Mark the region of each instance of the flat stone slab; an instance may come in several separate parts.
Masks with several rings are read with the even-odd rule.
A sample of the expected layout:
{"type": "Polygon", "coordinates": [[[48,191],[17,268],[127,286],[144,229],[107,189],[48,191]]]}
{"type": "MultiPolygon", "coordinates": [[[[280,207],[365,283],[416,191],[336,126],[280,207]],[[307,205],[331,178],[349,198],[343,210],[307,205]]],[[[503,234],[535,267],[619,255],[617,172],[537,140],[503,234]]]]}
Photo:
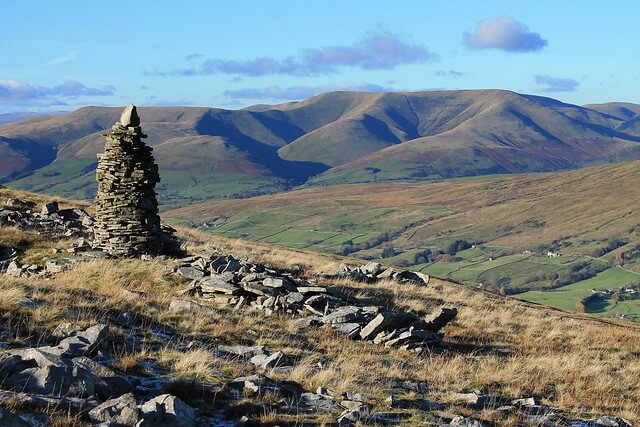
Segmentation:
{"type": "Polygon", "coordinates": [[[345,307],[341,307],[326,315],[322,317],[322,322],[326,324],[330,324],[347,323],[352,321],[360,317],[362,312],[359,307],[351,306],[347,306],[345,307]]]}
{"type": "Polygon", "coordinates": [[[202,293],[219,293],[229,295],[236,295],[240,293],[241,289],[234,285],[224,281],[222,279],[214,277],[206,277],[199,280],[198,281],[195,286],[200,286],[202,293]]]}

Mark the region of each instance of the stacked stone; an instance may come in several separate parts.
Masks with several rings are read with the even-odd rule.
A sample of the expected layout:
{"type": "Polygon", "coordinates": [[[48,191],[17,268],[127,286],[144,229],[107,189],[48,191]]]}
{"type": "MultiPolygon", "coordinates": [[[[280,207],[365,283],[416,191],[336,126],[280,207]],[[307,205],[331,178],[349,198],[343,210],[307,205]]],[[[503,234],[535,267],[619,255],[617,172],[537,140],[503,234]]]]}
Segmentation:
{"type": "Polygon", "coordinates": [[[97,155],[99,159],[96,175],[98,186],[96,201],[95,230],[95,246],[114,256],[131,256],[150,253],[158,253],[162,248],[162,233],[154,187],[160,180],[158,168],[152,155],[152,149],[141,140],[146,137],[141,128],[135,105],[129,104],[123,112],[120,119],[106,136],[105,152],[97,155]]]}

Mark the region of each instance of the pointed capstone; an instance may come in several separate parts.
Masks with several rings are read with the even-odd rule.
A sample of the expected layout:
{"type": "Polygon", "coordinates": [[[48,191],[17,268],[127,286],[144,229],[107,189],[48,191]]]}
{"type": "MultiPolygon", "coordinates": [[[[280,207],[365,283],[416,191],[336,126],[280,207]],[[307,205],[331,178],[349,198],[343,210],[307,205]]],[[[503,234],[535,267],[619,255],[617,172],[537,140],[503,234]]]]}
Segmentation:
{"type": "Polygon", "coordinates": [[[123,111],[119,121],[123,127],[136,127],[140,125],[140,119],[137,113],[136,106],[130,103],[123,111]]]}

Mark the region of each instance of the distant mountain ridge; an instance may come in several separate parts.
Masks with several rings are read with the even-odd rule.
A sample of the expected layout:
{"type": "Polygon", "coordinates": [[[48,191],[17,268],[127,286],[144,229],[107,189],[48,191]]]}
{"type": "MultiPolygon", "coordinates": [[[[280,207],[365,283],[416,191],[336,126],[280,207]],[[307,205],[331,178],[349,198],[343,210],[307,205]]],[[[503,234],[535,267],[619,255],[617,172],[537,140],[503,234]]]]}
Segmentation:
{"type": "MultiPolygon", "coordinates": [[[[399,180],[421,180],[489,174],[551,171],[601,163],[640,159],[640,105],[621,103],[600,104],[582,107],[547,98],[499,90],[471,90],[391,93],[331,92],[302,101],[270,106],[259,105],[240,110],[193,107],[140,107],[143,129],[148,135],[163,177],[159,191],[165,203],[182,203],[214,197],[230,197],[276,191],[307,182],[321,184],[399,180]]],[[[0,125],[0,179],[20,188],[79,197],[92,197],[94,156],[102,150],[104,133],[118,118],[120,108],[86,107],[60,116],[35,118],[22,122],[0,125]]]]}

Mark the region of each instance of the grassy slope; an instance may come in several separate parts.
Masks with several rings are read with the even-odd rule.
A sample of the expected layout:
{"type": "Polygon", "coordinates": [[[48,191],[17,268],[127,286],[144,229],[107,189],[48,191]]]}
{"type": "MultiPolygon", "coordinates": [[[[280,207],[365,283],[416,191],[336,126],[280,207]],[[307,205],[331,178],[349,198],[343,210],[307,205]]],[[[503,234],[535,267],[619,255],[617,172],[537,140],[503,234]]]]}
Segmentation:
{"type": "Polygon", "coordinates": [[[639,162],[589,168],[570,172],[510,177],[493,177],[424,184],[377,184],[337,186],[299,190],[274,196],[206,203],[167,212],[166,216],[177,221],[189,221],[198,225],[207,224],[206,230],[220,235],[328,252],[338,251],[348,239],[355,244],[374,239],[384,233],[392,233],[392,238],[370,249],[354,252],[353,256],[378,257],[384,247],[391,246],[402,253],[386,261],[413,263],[414,254],[426,248],[441,249],[458,238],[482,245],[476,250],[460,253],[455,261],[415,265],[416,269],[471,284],[486,283],[491,280],[507,280],[507,287],[548,286],[552,281],[543,279],[532,282],[532,277],[544,273],[561,273],[577,262],[601,264],[640,241],[640,202],[635,184],[640,177],[639,162]],[[626,239],[629,244],[598,259],[590,257],[594,251],[605,246],[611,238],[626,239]],[[549,258],[543,254],[523,252],[558,241],[561,258],[549,258]]]}
{"type": "MultiPolygon", "coordinates": [[[[209,346],[220,344],[256,344],[300,357],[299,366],[291,372],[267,371],[271,378],[297,381],[309,391],[321,386],[341,391],[358,391],[382,400],[388,395],[385,390],[392,379],[428,382],[430,399],[447,401],[450,392],[480,388],[492,391],[506,397],[537,396],[544,403],[579,416],[620,415],[634,422],[640,422],[640,389],[637,381],[640,328],[632,323],[599,320],[587,315],[568,313],[465,287],[447,281],[435,280],[427,287],[383,283],[367,285],[343,281],[323,283],[393,306],[420,312],[437,301],[459,307],[459,317],[444,330],[449,350],[426,357],[352,341],[323,329],[300,330],[293,319],[278,316],[262,317],[250,312],[215,308],[202,314],[170,312],[168,307],[174,293],[188,285],[163,274],[163,263],[128,260],[101,260],[79,266],[48,281],[0,278],[3,297],[0,303],[0,328],[10,324],[16,338],[48,336],[60,322],[70,322],[89,325],[105,317],[128,313],[134,324],[140,324],[150,343],[154,340],[153,334],[144,328],[151,323],[173,329],[181,338],[175,346],[158,350],[134,349],[113,364],[114,370],[139,369],[146,362],[158,363],[168,370],[163,374],[176,379],[187,379],[212,387],[238,376],[253,374],[255,369],[236,360],[217,357],[208,351],[209,346]],[[186,351],[177,349],[179,345],[190,340],[204,340],[207,345],[186,351]],[[122,289],[146,291],[146,295],[132,299],[123,295],[122,289]],[[39,301],[38,305],[23,304],[24,300],[39,301]],[[331,361],[318,368],[318,360],[331,361]]],[[[179,234],[192,252],[216,250],[283,267],[299,264],[311,275],[336,267],[344,258],[219,237],[181,228],[179,234]]],[[[321,413],[294,419],[271,414],[268,410],[262,412],[262,422],[330,422],[321,413]]],[[[483,411],[472,414],[484,420],[516,425],[532,425],[518,419],[503,419],[495,412],[483,411]]],[[[31,246],[32,256],[38,251],[48,254],[57,243],[50,241],[31,246]]],[[[184,398],[192,405],[204,405],[201,393],[184,392],[184,398]]],[[[0,188],[0,197],[31,197],[0,188]]],[[[9,244],[10,233],[0,232],[0,244],[9,244]]],[[[112,334],[120,334],[122,327],[112,324],[112,334]]],[[[468,409],[454,407],[451,411],[469,413],[468,409]]],[[[32,241],[33,235],[24,233],[23,239],[32,241]]],[[[215,407],[233,413],[233,407],[215,407]]],[[[52,411],[53,416],[69,417],[52,411]]]]}

